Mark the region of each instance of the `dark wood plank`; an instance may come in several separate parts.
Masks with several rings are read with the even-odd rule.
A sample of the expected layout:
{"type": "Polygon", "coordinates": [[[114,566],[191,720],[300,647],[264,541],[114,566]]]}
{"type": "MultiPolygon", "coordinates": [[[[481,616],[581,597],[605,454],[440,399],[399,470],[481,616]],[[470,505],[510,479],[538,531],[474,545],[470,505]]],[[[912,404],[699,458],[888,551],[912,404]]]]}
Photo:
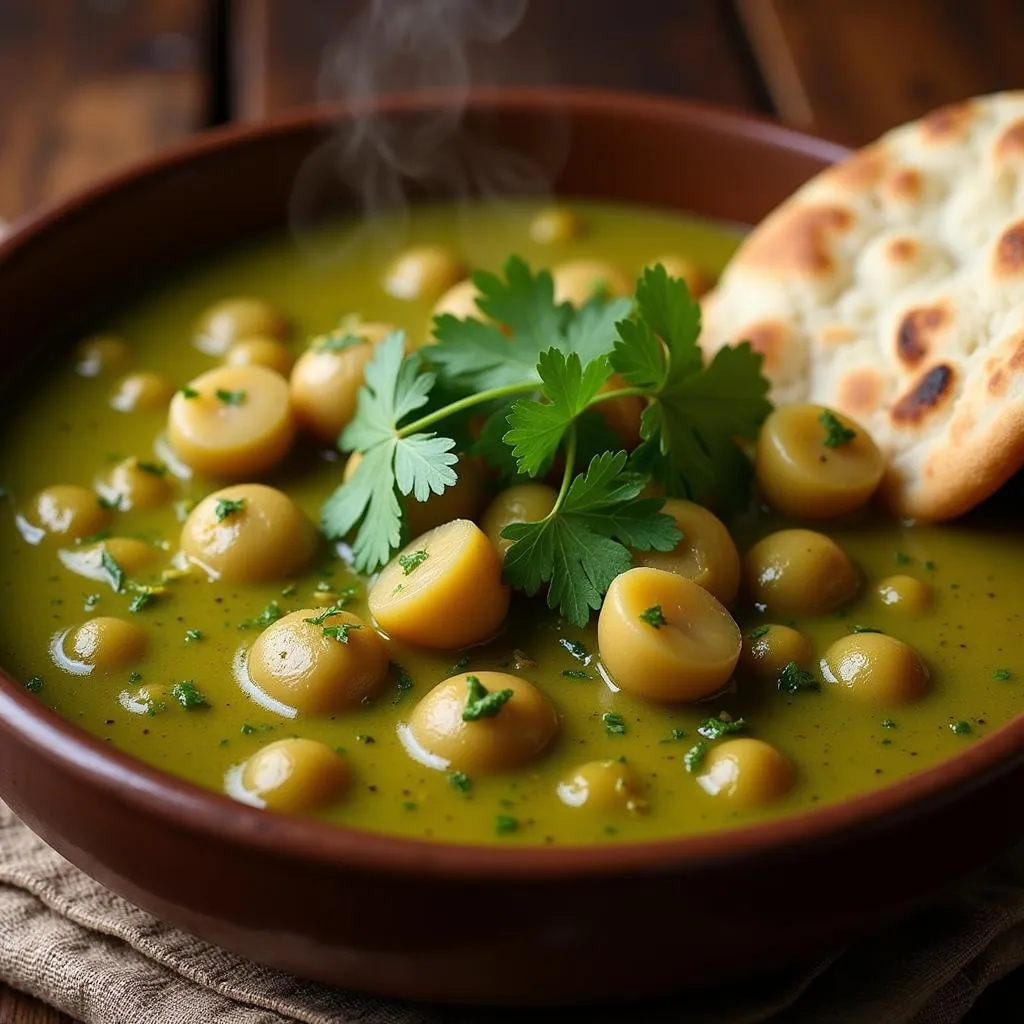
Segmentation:
{"type": "Polygon", "coordinates": [[[939,105],[982,93],[1024,86],[1024,4],[1015,0],[793,0],[735,0],[779,115],[791,126],[853,145],[866,143],[891,126],[916,118],[939,105]]]}
{"type": "Polygon", "coordinates": [[[72,1019],[43,1003],[0,984],[0,1024],[74,1024],[72,1019]]]}
{"type": "MultiPolygon", "coordinates": [[[[527,6],[518,25],[496,44],[470,40],[451,47],[440,42],[435,6],[396,0],[377,6],[381,18],[394,17],[396,9],[416,12],[422,23],[420,54],[432,44],[438,53],[451,56],[417,65],[408,59],[375,60],[377,91],[390,91],[415,85],[444,85],[459,80],[476,85],[505,84],[557,84],[640,90],[673,94],[735,106],[763,107],[764,93],[730,5],[719,0],[630,0],[627,17],[621,0],[591,0],[585,5],[535,2],[527,6]],[[458,57],[466,59],[466,76],[458,74],[458,57]]],[[[364,37],[369,0],[351,0],[343,5],[331,0],[249,0],[236,6],[239,23],[234,53],[239,117],[256,119],[293,106],[339,97],[352,83],[352,63],[344,58],[364,37]]],[[[383,47],[384,30],[372,34],[383,47]]],[[[453,19],[447,20],[452,33],[457,33],[453,19]]]]}
{"type": "Polygon", "coordinates": [[[204,0],[134,0],[124,3],[76,2],[61,0],[3,0],[0,4],[0,134],[0,217],[12,218],[43,201],[65,194],[90,180],[184,136],[202,123],[203,89],[200,64],[204,0]]]}

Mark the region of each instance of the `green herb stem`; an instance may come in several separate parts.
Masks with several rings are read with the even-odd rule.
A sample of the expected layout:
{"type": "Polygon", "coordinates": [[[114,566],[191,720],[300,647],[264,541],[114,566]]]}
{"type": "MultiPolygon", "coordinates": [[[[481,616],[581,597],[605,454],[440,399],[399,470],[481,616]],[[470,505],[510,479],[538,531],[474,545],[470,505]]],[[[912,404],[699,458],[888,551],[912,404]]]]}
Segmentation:
{"type": "Polygon", "coordinates": [[[509,385],[488,389],[465,397],[440,408],[397,430],[397,437],[404,438],[424,430],[459,412],[490,401],[538,391],[541,385],[535,380],[514,385],[509,385]]]}

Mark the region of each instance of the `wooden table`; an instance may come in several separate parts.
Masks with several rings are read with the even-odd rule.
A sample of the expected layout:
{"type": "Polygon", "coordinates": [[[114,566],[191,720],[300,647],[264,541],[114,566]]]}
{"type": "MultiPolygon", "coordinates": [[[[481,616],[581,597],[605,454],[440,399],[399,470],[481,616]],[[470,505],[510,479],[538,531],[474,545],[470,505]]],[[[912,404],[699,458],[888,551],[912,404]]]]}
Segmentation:
{"type": "MultiPolygon", "coordinates": [[[[556,83],[654,91],[740,107],[776,116],[792,126],[854,145],[944,102],[983,92],[1024,86],[1024,2],[1013,0],[638,0],[533,0],[515,26],[493,22],[487,31],[505,35],[497,44],[472,41],[456,49],[466,60],[439,59],[429,63],[427,84],[556,83]]],[[[337,97],[352,83],[350,52],[353,39],[378,38],[380,26],[369,22],[371,0],[0,0],[0,218],[10,219],[213,123],[257,119],[294,106],[337,97]]],[[[969,1018],[973,1022],[1019,1019],[1024,999],[1024,977],[1021,972],[987,992],[969,1018]]],[[[0,985],[0,1024],[57,1024],[69,1018],[0,985]]],[[[380,10],[409,5],[423,13],[421,52],[451,53],[452,37],[440,38],[435,5],[416,0],[378,0],[380,10]]],[[[370,84],[382,89],[415,82],[409,64],[381,61],[370,84]]],[[[517,8],[516,0],[481,5],[501,15],[517,8]]]]}

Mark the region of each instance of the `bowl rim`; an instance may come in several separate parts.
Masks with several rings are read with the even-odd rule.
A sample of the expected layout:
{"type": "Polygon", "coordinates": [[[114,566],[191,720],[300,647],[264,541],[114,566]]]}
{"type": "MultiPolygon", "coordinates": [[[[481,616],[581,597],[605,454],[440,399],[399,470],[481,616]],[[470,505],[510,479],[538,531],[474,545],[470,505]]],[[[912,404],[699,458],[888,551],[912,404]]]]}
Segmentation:
{"type": "MultiPolygon", "coordinates": [[[[1024,712],[944,761],[886,785],[840,801],[766,821],[687,836],[560,846],[468,843],[390,835],[252,808],[150,765],[108,745],[39,702],[0,667],[0,720],[36,755],[116,799],[187,830],[255,847],[267,854],[365,872],[469,881],[504,880],[550,881],[583,876],[690,871],[757,856],[788,855],[806,844],[838,842],[855,830],[883,828],[896,816],[924,814],[933,804],[961,795],[1010,769],[1024,754],[1024,712]]],[[[443,89],[379,97],[356,106],[339,104],[296,110],[254,124],[235,124],[202,132],[161,153],[109,175],[66,198],[46,203],[14,222],[0,244],[0,261],[31,245],[70,216],[100,202],[112,192],[171,171],[198,157],[271,135],[305,134],[367,109],[382,113],[413,112],[460,100],[470,110],[502,109],[535,112],[566,110],[673,121],[776,144],[788,150],[832,162],[850,152],[840,145],[787,129],[763,117],[669,97],[577,88],[491,88],[474,90],[466,97],[443,89]]]]}

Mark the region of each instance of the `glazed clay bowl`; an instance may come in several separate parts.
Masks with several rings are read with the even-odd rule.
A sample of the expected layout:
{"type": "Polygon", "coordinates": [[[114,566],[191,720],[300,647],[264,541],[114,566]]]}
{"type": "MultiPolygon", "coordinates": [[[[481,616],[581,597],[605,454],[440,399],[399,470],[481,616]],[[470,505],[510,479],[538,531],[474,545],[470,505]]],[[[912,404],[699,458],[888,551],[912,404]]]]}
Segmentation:
{"type": "MultiPolygon", "coordinates": [[[[1004,813],[1024,786],[1024,716],[985,737],[942,765],[864,796],[774,822],[691,838],[580,848],[479,847],[392,838],[254,810],[140,764],[57,717],[11,679],[0,678],[0,793],[24,821],[76,865],[134,903],[214,944],[297,974],[361,990],[432,1000],[542,1002],[634,997],[732,979],[793,963],[909,907],[1024,834],[1024,817],[1004,813]]],[[[323,187],[293,191],[319,165],[342,167],[367,124],[366,113],[301,114],[272,124],[210,134],[20,224],[0,250],[3,373],[8,396],[16,389],[23,364],[79,329],[65,314],[110,306],[133,288],[216,247],[308,217],[346,192],[323,187]]],[[[463,152],[518,153],[518,186],[532,187],[546,173],[559,193],[654,204],[736,222],[754,222],[817,170],[843,154],[834,146],[738,115],[649,98],[551,91],[481,93],[470,100],[457,137],[440,144],[429,132],[451,105],[444,95],[379,103],[371,120],[378,138],[393,147],[409,138],[455,162],[463,152]]],[[[429,174],[412,160],[408,194],[440,194],[477,185],[478,179],[429,174]]]]}

